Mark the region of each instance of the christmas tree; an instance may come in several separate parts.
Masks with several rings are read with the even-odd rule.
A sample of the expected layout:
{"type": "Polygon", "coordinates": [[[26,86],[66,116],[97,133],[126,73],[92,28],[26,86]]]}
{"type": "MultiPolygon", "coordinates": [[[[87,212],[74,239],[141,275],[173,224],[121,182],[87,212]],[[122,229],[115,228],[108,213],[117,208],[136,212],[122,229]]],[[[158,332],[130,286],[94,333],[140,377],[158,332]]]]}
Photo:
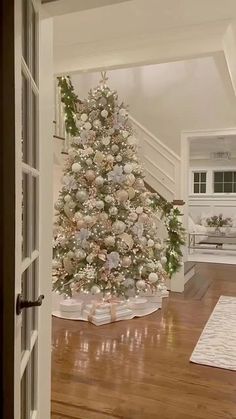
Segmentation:
{"type": "Polygon", "coordinates": [[[165,268],[167,261],[163,245],[158,237],[152,194],[145,188],[143,171],[137,156],[136,142],[128,118],[128,113],[123,103],[119,103],[117,92],[108,88],[106,76],[102,72],[102,79],[99,86],[90,91],[87,99],[78,103],[77,110],[73,116],[77,129],[70,148],[63,175],[61,192],[55,206],[57,213],[56,232],[54,240],[54,259],[53,263],[54,275],[53,288],[62,294],[70,296],[75,292],[89,292],[95,294],[100,292],[104,295],[126,296],[131,288],[136,295],[141,291],[154,291],[161,287],[167,275],[165,268]]]}

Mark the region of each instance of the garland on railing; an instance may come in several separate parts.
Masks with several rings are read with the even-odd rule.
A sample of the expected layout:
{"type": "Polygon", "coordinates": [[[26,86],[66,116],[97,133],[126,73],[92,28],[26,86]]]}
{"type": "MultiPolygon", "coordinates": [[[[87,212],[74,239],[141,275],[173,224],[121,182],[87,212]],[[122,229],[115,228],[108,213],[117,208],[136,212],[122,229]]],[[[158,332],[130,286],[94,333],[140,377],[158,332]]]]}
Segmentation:
{"type": "Polygon", "coordinates": [[[58,80],[58,85],[60,89],[61,93],[61,101],[64,105],[65,117],[65,124],[66,132],[72,136],[74,136],[78,135],[79,131],[76,125],[76,111],[77,113],[76,105],[78,101],[78,96],[74,93],[74,89],[69,76],[62,76],[57,78],[58,80]]]}
{"type": "Polygon", "coordinates": [[[185,230],[181,221],[179,218],[182,215],[179,209],[159,195],[155,193],[151,195],[151,204],[150,204],[153,209],[157,209],[161,211],[161,219],[164,219],[164,223],[166,227],[168,234],[167,244],[166,249],[166,256],[167,260],[165,268],[170,277],[179,270],[182,265],[182,252],[181,248],[185,243],[185,230]]]}
{"type": "MultiPolygon", "coordinates": [[[[166,227],[168,235],[166,246],[166,259],[167,259],[165,267],[167,273],[171,277],[179,270],[182,265],[182,252],[181,248],[185,243],[185,230],[182,223],[179,218],[182,215],[179,209],[156,193],[152,193],[151,196],[151,202],[150,206],[154,209],[158,209],[161,213],[161,219],[164,219],[164,223],[166,227]]],[[[70,133],[72,137],[78,135],[78,129],[76,125],[76,105],[78,101],[78,96],[74,93],[74,89],[69,76],[58,77],[58,85],[61,90],[61,100],[65,106],[65,124],[67,133],[70,133]]]]}

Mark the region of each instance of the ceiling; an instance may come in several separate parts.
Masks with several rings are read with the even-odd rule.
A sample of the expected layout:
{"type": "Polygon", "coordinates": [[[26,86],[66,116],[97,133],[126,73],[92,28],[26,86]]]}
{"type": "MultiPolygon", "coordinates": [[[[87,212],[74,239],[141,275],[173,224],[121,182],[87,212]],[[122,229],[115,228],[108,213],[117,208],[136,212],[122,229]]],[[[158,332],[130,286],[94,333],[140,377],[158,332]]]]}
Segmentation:
{"type": "Polygon", "coordinates": [[[45,9],[51,16],[55,16],[64,15],[70,13],[80,12],[86,10],[92,9],[96,9],[110,5],[126,2],[131,0],[42,0],[45,9]]]}

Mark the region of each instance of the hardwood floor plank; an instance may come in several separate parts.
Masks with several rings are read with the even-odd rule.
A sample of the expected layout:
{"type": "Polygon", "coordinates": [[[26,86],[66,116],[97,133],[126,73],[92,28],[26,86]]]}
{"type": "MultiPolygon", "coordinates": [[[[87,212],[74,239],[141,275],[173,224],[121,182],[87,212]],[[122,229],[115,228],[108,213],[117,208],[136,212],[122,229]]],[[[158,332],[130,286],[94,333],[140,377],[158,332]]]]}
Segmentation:
{"type": "Polygon", "coordinates": [[[173,293],[165,300],[163,309],[149,316],[97,327],[86,322],[71,321],[53,318],[53,363],[52,386],[52,419],[59,419],[178,419],[236,419],[236,376],[235,372],[190,363],[189,359],[201,333],[220,295],[229,295],[236,296],[236,267],[230,265],[198,264],[196,268],[198,281],[184,294],[173,293]]]}

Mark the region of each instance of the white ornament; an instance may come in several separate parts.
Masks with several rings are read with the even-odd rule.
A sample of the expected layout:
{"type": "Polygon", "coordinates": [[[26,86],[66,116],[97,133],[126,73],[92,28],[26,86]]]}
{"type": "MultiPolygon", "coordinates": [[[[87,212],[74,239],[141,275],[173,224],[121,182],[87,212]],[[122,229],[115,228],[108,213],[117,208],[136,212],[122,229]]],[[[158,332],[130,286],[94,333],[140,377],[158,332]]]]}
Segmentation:
{"type": "Polygon", "coordinates": [[[75,254],[74,253],[73,251],[69,251],[67,254],[68,259],[69,258],[73,258],[75,254]]]}
{"type": "Polygon", "coordinates": [[[102,176],[99,176],[95,178],[95,184],[98,186],[102,186],[104,184],[104,180],[102,176]]]}
{"type": "Polygon", "coordinates": [[[102,144],[106,146],[110,144],[110,137],[109,136],[107,137],[102,138],[102,144]]]}
{"type": "Polygon", "coordinates": [[[136,287],[140,290],[142,290],[146,288],[146,284],[144,280],[138,280],[136,283],[136,287]]]}
{"type": "Polygon", "coordinates": [[[162,256],[160,260],[162,264],[166,264],[167,260],[166,256],[162,256]]]}
{"type": "Polygon", "coordinates": [[[101,212],[99,215],[99,219],[102,221],[106,221],[108,218],[108,214],[105,212],[101,212]]]}
{"type": "Polygon", "coordinates": [[[116,207],[112,207],[109,209],[109,213],[114,216],[115,215],[117,215],[118,211],[118,209],[116,207]]]}
{"type": "Polygon", "coordinates": [[[127,165],[126,163],[124,167],[124,171],[126,174],[130,174],[131,173],[133,169],[132,165],[127,163],[127,165]]]}
{"type": "Polygon", "coordinates": [[[90,130],[92,127],[91,123],[89,122],[85,122],[84,127],[86,130],[90,130]]]}
{"type": "Polygon", "coordinates": [[[64,205],[63,201],[60,199],[56,201],[54,205],[55,210],[60,211],[62,208],[63,210],[64,205]]]}
{"type": "Polygon", "coordinates": [[[127,288],[132,288],[134,285],[135,281],[131,278],[126,278],[123,283],[123,285],[127,288]]]}
{"type": "Polygon", "coordinates": [[[77,221],[81,219],[82,219],[83,216],[82,215],[79,211],[75,213],[74,216],[75,221],[77,221]]]}
{"type": "Polygon", "coordinates": [[[123,161],[122,160],[122,157],[119,153],[116,157],[116,161],[119,162],[123,161]]]}
{"type": "Polygon", "coordinates": [[[86,179],[91,182],[95,179],[95,174],[93,170],[87,170],[85,174],[86,179]]]}
{"type": "Polygon", "coordinates": [[[158,275],[155,273],[153,272],[149,274],[148,279],[150,283],[154,283],[158,281],[158,275]]]}
{"type": "Polygon", "coordinates": [[[106,156],[106,161],[109,163],[113,163],[114,161],[114,157],[110,154],[106,156]]]}
{"type": "Polygon", "coordinates": [[[96,200],[96,208],[100,210],[104,208],[104,202],[102,200],[98,200],[97,202],[96,200]]]}
{"type": "Polygon", "coordinates": [[[107,236],[104,240],[105,245],[108,246],[114,246],[115,242],[115,237],[113,236],[107,236]]]}
{"type": "Polygon", "coordinates": [[[125,223],[119,220],[118,220],[114,222],[112,227],[114,231],[116,234],[120,234],[124,232],[126,228],[126,227],[125,223]]]}
{"type": "Polygon", "coordinates": [[[78,172],[81,170],[81,165],[78,163],[74,163],[71,168],[73,172],[77,173],[78,172]]]}
{"type": "Polygon", "coordinates": [[[134,188],[131,187],[128,189],[128,193],[129,199],[133,199],[135,196],[135,192],[134,188]]]}
{"type": "Polygon", "coordinates": [[[131,173],[129,174],[127,174],[125,180],[126,178],[126,183],[131,186],[134,184],[135,180],[135,176],[131,173]]]}
{"type": "Polygon", "coordinates": [[[86,260],[89,264],[93,262],[94,256],[93,254],[89,254],[86,258],[86,260]]]}
{"type": "Polygon", "coordinates": [[[95,153],[95,155],[93,161],[98,164],[101,164],[104,158],[104,154],[102,152],[98,151],[95,153]]]}
{"type": "Polygon", "coordinates": [[[101,116],[104,118],[107,118],[108,114],[108,111],[105,109],[104,108],[101,112],[101,116]]]}
{"type": "Polygon", "coordinates": [[[80,229],[85,226],[84,220],[83,219],[79,219],[77,222],[77,226],[79,230],[80,229]]]}
{"type": "Polygon", "coordinates": [[[101,292],[100,288],[96,285],[93,285],[90,290],[91,294],[95,295],[96,294],[100,293],[101,292]]]}
{"type": "Polygon", "coordinates": [[[76,259],[81,260],[85,259],[86,255],[86,252],[85,251],[81,249],[77,249],[75,252],[75,255],[76,259]]]}
{"type": "Polygon", "coordinates": [[[86,159],[86,162],[87,166],[92,166],[93,162],[91,158],[87,158],[89,159],[86,159]]]}
{"type": "Polygon", "coordinates": [[[108,194],[105,198],[105,202],[108,203],[109,203],[109,204],[114,202],[114,197],[113,197],[109,195],[108,194]]]}
{"type": "Polygon", "coordinates": [[[135,212],[133,212],[129,214],[128,218],[133,222],[137,220],[138,216],[135,212]]]}
{"type": "Polygon", "coordinates": [[[119,202],[124,202],[128,200],[129,196],[127,191],[125,190],[118,190],[116,196],[117,194],[117,198],[119,202]]]}
{"type": "Polygon", "coordinates": [[[83,122],[86,122],[88,118],[88,115],[84,113],[80,115],[82,116],[80,117],[83,122]]]}
{"type": "Polygon", "coordinates": [[[129,136],[129,132],[125,130],[122,132],[123,137],[126,138],[129,136]]]}
{"type": "Polygon", "coordinates": [[[113,153],[116,153],[120,150],[119,149],[118,145],[114,144],[115,145],[112,145],[111,149],[113,153]]]}
{"type": "Polygon", "coordinates": [[[139,206],[136,208],[136,213],[138,214],[142,214],[143,212],[143,207],[139,206]]]}
{"type": "Polygon", "coordinates": [[[76,199],[80,202],[82,203],[86,201],[88,197],[87,192],[83,190],[79,190],[76,194],[76,199]]]}
{"type": "Polygon", "coordinates": [[[149,247],[153,247],[154,245],[154,241],[151,239],[149,239],[147,243],[148,248],[149,247]]]}
{"type": "Polygon", "coordinates": [[[96,128],[100,128],[101,126],[101,121],[98,119],[97,119],[93,121],[93,126],[96,128]]]}
{"type": "Polygon", "coordinates": [[[144,188],[144,181],[140,178],[135,181],[135,186],[134,184],[135,188],[139,190],[144,188]]]}
{"type": "Polygon", "coordinates": [[[122,263],[121,261],[123,267],[129,267],[131,265],[132,261],[130,257],[126,256],[122,259],[122,263]]]}
{"type": "Polygon", "coordinates": [[[126,109],[122,108],[120,109],[119,110],[119,115],[123,117],[126,116],[127,112],[126,109]]]}
{"type": "Polygon", "coordinates": [[[64,200],[65,202],[69,202],[72,198],[68,193],[66,196],[65,194],[64,200]]]}

